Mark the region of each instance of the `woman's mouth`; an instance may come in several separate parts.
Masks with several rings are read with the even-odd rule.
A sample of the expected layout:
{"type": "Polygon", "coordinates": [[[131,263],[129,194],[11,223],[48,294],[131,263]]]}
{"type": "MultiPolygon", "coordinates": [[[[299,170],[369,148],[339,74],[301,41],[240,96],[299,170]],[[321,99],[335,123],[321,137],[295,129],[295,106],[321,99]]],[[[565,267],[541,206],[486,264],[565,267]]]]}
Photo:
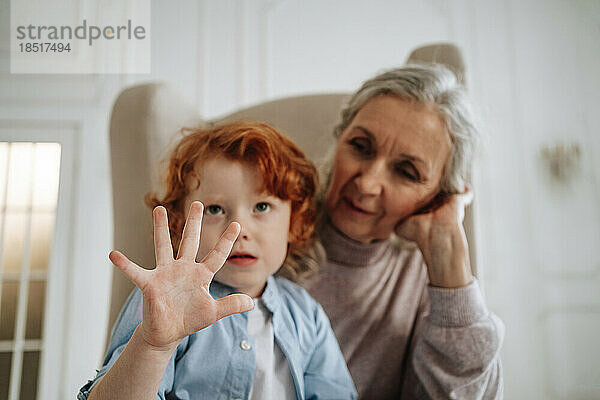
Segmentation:
{"type": "Polygon", "coordinates": [[[258,259],[258,258],[248,253],[236,252],[234,253],[233,253],[228,257],[227,262],[239,266],[248,266],[254,264],[258,259]]]}
{"type": "Polygon", "coordinates": [[[352,215],[353,215],[361,217],[368,216],[372,216],[376,214],[375,212],[372,212],[364,209],[356,205],[348,198],[343,198],[343,202],[352,215]]]}

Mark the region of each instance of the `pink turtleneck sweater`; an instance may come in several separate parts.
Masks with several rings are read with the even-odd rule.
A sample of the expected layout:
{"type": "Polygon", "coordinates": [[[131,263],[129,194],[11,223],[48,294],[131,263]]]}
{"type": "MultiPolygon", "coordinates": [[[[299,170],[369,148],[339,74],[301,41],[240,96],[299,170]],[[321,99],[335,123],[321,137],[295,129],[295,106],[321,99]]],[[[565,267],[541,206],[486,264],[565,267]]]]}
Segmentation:
{"type": "Polygon", "coordinates": [[[327,262],[317,274],[300,283],[321,303],[329,317],[361,399],[498,399],[502,398],[503,386],[501,364],[499,354],[505,327],[496,316],[487,310],[476,279],[470,286],[457,289],[436,288],[428,285],[427,272],[420,251],[416,248],[402,248],[388,241],[369,244],[360,244],[345,237],[330,225],[326,225],[319,234],[327,254],[327,262]]]}

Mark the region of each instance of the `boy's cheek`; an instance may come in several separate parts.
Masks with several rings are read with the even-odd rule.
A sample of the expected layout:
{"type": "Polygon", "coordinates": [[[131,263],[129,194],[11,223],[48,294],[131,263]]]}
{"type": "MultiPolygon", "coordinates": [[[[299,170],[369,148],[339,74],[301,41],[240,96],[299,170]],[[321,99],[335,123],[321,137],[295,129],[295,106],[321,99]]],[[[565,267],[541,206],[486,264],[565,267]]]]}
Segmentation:
{"type": "Polygon", "coordinates": [[[208,253],[212,247],[213,246],[206,246],[201,243],[201,245],[198,250],[196,257],[196,262],[200,262],[208,253]]]}
{"type": "Polygon", "coordinates": [[[216,227],[208,225],[209,226],[203,226],[201,233],[200,240],[200,244],[195,261],[200,262],[216,244],[222,232],[216,233],[218,230],[216,227]]]}

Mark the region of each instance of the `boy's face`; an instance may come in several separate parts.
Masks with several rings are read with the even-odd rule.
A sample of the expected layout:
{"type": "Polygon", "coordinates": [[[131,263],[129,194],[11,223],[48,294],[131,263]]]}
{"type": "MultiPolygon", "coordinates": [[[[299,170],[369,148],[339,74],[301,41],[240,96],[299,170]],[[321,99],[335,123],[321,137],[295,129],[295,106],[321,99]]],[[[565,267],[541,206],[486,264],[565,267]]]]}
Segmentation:
{"type": "Polygon", "coordinates": [[[239,291],[253,297],[259,297],[262,293],[268,276],[274,274],[281,266],[286,256],[290,229],[291,203],[259,191],[262,184],[262,177],[251,165],[219,157],[204,161],[198,169],[201,184],[187,196],[185,206],[186,213],[192,201],[201,201],[204,205],[204,214],[199,251],[196,260],[200,261],[213,247],[230,222],[237,221],[241,226],[241,232],[226,263],[215,275],[215,280],[233,287],[239,291]]]}

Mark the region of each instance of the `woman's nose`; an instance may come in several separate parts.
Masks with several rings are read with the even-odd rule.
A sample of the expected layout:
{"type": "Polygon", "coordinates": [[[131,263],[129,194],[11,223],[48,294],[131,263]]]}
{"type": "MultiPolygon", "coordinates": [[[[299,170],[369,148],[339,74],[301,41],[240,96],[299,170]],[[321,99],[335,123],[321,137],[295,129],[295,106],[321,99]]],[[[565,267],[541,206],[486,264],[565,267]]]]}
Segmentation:
{"type": "Polygon", "coordinates": [[[367,164],[361,170],[359,174],[355,179],[356,186],[360,193],[364,195],[377,195],[381,194],[383,188],[385,176],[384,177],[385,167],[381,162],[374,161],[367,164]]]}

